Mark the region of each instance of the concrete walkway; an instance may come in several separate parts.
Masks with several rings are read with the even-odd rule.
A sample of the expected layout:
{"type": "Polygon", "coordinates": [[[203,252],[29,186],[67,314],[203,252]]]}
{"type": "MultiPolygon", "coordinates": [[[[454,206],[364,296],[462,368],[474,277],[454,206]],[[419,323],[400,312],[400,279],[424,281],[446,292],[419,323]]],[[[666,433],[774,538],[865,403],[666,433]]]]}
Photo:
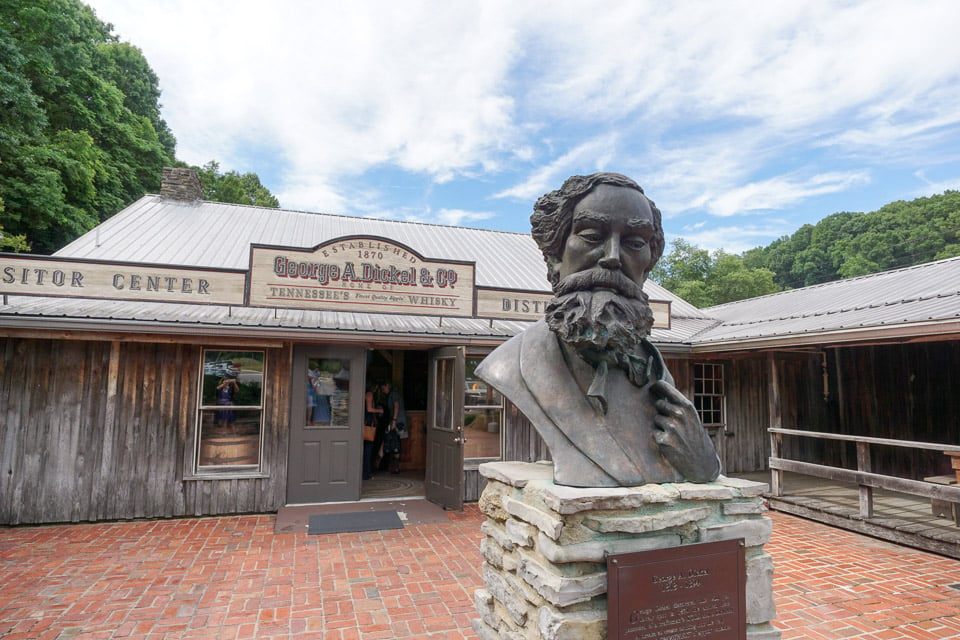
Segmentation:
{"type": "MultiPolygon", "coordinates": [[[[445,639],[476,638],[469,626],[474,613],[473,591],[481,586],[479,545],[482,516],[474,504],[461,513],[448,513],[446,522],[421,524],[400,530],[315,536],[299,533],[275,533],[275,515],[10,528],[0,529],[0,637],[4,640],[182,639],[228,640],[245,639],[445,639]]],[[[778,513],[771,513],[775,532],[767,548],[776,562],[777,624],[786,639],[861,638],[875,640],[960,638],[960,562],[778,513]]]]}

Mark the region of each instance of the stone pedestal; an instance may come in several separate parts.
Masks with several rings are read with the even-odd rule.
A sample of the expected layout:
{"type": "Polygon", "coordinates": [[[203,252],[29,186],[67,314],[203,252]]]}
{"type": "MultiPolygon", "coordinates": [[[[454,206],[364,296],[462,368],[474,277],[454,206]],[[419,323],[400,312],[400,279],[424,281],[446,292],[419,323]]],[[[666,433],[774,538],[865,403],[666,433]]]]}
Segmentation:
{"type": "Polygon", "coordinates": [[[554,485],[551,465],[514,462],[497,462],[480,465],[480,473],[489,481],[478,505],[487,518],[481,528],[486,537],[481,544],[485,588],[477,591],[474,598],[480,615],[472,624],[481,640],[595,640],[607,639],[606,556],[700,543],[743,538],[746,546],[746,615],[748,640],[779,640],[781,634],[769,623],[774,617],[772,558],[762,549],[773,529],[761,497],[767,484],[723,477],[706,484],[680,483],[621,488],[577,488],[554,485]]]}

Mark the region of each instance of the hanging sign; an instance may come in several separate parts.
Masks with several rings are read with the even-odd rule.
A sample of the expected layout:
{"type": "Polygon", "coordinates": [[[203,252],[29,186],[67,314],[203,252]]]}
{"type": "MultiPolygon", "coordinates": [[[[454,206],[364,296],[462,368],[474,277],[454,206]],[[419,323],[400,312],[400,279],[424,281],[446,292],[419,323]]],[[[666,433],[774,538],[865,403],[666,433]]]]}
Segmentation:
{"type": "Polygon", "coordinates": [[[338,239],[322,244],[311,250],[258,245],[251,245],[248,304],[252,306],[299,308],[325,310],[472,317],[474,309],[474,262],[429,260],[406,246],[384,238],[355,236],[338,239]]]}
{"type": "MultiPolygon", "coordinates": [[[[554,297],[552,293],[542,292],[510,290],[478,288],[477,293],[477,317],[518,320],[535,321],[543,317],[547,305],[554,297]]],[[[649,304],[654,314],[654,328],[663,329],[670,329],[670,301],[649,300],[649,304]]]]}
{"type": "Polygon", "coordinates": [[[242,305],[244,296],[245,272],[118,262],[99,262],[18,254],[0,254],[0,293],[16,295],[110,299],[144,301],[242,305]]]}

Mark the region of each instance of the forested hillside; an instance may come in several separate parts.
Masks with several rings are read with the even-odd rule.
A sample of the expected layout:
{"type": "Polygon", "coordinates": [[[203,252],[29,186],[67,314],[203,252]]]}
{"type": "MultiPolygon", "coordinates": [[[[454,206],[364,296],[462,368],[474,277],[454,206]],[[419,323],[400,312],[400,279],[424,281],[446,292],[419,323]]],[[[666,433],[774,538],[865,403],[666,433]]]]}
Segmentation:
{"type": "Polygon", "coordinates": [[[960,255],[960,191],[948,191],[943,194],[906,201],[893,202],[872,213],[836,213],[821,220],[815,225],[805,225],[790,236],[781,238],[767,246],[750,250],[743,255],[746,266],[766,268],[774,272],[774,280],[783,288],[794,288],[904,267],[960,255]]]}
{"type": "Polygon", "coordinates": [[[940,195],[894,202],[870,213],[842,212],[827,216],[814,225],[806,224],[791,235],[738,255],[719,250],[712,253],[680,239],[673,241],[670,249],[651,274],[652,279],[698,307],[704,307],[850,277],[900,268],[960,255],[960,191],[948,191],[940,195]]]}
{"type": "MultiPolygon", "coordinates": [[[[0,232],[0,249],[49,254],[148,192],[158,193],[162,166],[185,166],[175,158],[175,137],[160,114],[160,88],[158,78],[137,46],[119,41],[112,33],[112,26],[99,20],[92,9],[77,0],[0,0],[0,232]]],[[[239,198],[225,201],[277,206],[276,200],[261,184],[255,174],[220,173],[215,162],[205,185],[214,195],[239,198]],[[226,180],[229,184],[218,189],[215,184],[226,180]]]]}

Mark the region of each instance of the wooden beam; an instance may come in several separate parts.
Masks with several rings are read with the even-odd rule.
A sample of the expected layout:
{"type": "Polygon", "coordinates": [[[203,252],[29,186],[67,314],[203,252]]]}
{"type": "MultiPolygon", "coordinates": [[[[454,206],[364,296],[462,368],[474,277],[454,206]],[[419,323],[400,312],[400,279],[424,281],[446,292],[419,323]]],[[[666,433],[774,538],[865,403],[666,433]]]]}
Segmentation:
{"type": "Polygon", "coordinates": [[[797,473],[835,481],[867,486],[951,502],[960,502],[960,486],[950,486],[866,472],[849,470],[779,458],[770,458],[771,469],[797,473]]]}
{"type": "Polygon", "coordinates": [[[960,452],[960,446],[937,443],[922,442],[838,434],[827,432],[819,432],[771,427],[770,432],[787,435],[846,441],[899,447],[932,450],[946,452],[960,452]]]}
{"type": "MultiPolygon", "coordinates": [[[[782,440],[780,434],[774,430],[782,428],[782,412],[777,361],[773,352],[768,352],[767,356],[768,368],[768,408],[771,438],[771,459],[781,456],[782,440]]],[[[774,496],[782,496],[783,480],[782,471],[774,469],[771,464],[771,489],[774,496]]]]}
{"type": "MultiPolygon", "coordinates": [[[[870,486],[861,484],[859,487],[859,503],[860,513],[863,518],[869,518],[873,517],[873,490],[870,486]]],[[[867,472],[871,472],[871,457],[868,443],[860,442],[856,442],[857,456],[857,465],[858,471],[867,472]]]]}

